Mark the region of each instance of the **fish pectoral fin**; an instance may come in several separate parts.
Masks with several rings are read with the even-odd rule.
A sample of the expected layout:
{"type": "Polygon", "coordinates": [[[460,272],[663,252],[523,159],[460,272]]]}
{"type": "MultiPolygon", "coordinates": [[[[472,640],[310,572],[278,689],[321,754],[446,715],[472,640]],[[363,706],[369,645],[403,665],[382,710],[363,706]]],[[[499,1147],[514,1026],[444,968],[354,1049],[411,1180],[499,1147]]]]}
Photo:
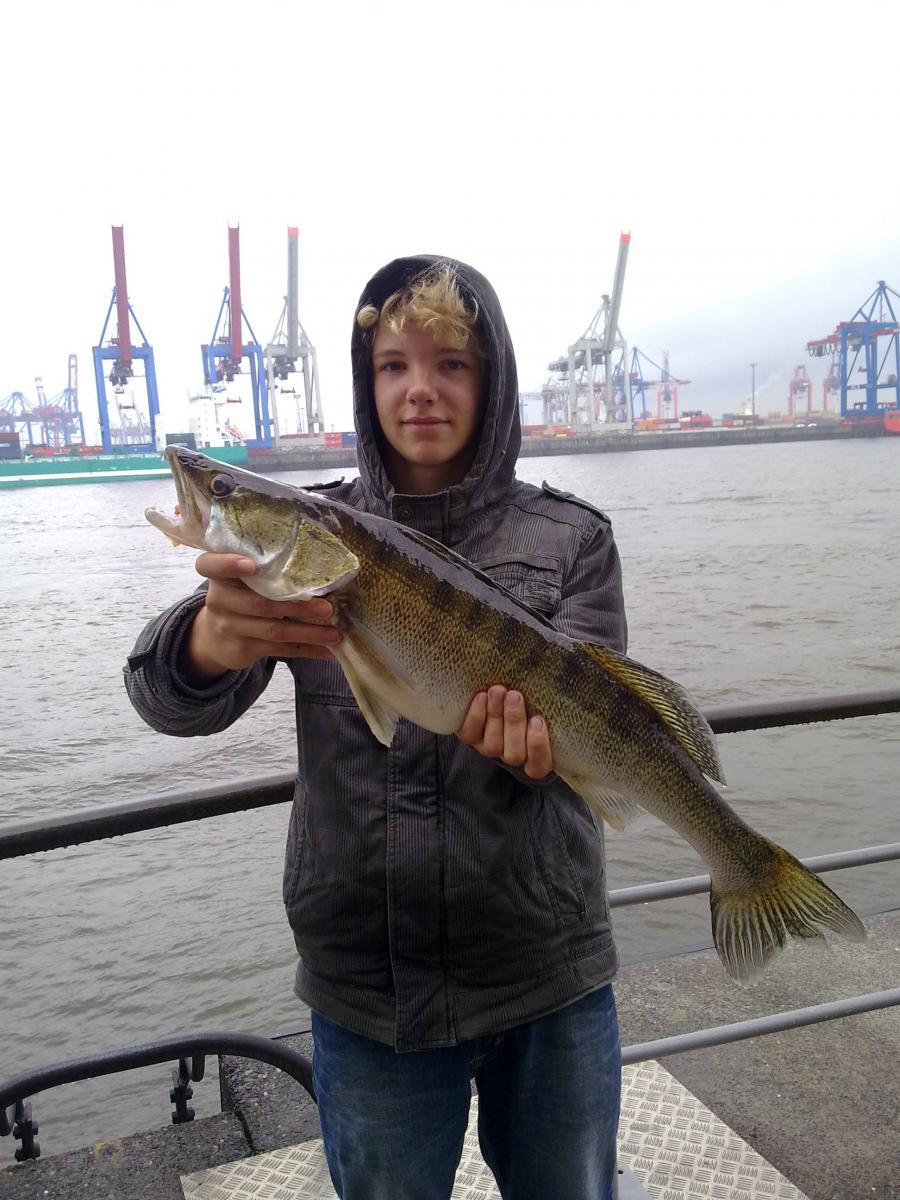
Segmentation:
{"type": "Polygon", "coordinates": [[[650,707],[657,715],[674,739],[708,777],[724,785],[725,781],[714,735],[707,721],[682,686],[656,672],[601,645],[582,642],[580,647],[621,685],[650,707]]]}
{"type": "Polygon", "coordinates": [[[584,799],[595,812],[613,828],[620,832],[639,815],[640,809],[636,802],[613,790],[594,783],[588,779],[575,776],[561,775],[565,782],[584,799]]]}
{"type": "Polygon", "coordinates": [[[345,636],[341,644],[332,651],[340,664],[356,701],[371,731],[377,740],[387,747],[391,744],[400,715],[378,692],[370,673],[345,636]]]}
{"type": "Polygon", "coordinates": [[[390,746],[401,714],[397,706],[398,699],[409,711],[413,710],[417,695],[413,682],[403,667],[384,643],[367,629],[351,622],[340,644],[332,651],[340,664],[359,707],[374,736],[385,746],[390,746]]]}

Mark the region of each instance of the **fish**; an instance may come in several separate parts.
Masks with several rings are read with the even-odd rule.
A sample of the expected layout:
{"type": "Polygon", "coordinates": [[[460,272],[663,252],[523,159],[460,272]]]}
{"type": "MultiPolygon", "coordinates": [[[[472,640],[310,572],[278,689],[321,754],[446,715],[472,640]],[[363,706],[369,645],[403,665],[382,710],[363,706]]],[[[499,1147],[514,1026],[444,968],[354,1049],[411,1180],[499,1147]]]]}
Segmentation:
{"type": "Polygon", "coordinates": [[[177,544],[250,557],[258,569],[243,582],[270,600],[296,600],[328,595],[343,640],[331,649],[376,740],[389,747],[401,716],[438,735],[458,732],[474,696],[496,683],[523,693],[528,715],[540,714],[548,724],[554,773],[612,827],[621,830],[644,809],[682,836],[703,860],[710,875],[711,936],[726,973],[736,980],[753,979],[790,938],[822,940],[824,928],[855,941],[866,937],[862,922],[843,900],[785,849],[758,833],[729,806],[715,786],[725,782],[713,732],[685,689],[667,677],[607,647],[569,637],[464,558],[420,532],[316,493],[275,481],[174,444],[165,450],[177,493],[175,516],[147,508],[145,517],[177,544]]]}

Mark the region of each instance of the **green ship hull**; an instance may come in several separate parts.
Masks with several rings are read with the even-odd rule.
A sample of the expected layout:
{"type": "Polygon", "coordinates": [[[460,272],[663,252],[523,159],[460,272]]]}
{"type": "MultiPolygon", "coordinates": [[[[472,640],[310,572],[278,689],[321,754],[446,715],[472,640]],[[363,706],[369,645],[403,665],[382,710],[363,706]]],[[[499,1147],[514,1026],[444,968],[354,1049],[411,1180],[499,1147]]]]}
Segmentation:
{"type": "MultiPolygon", "coordinates": [[[[128,455],[124,454],[32,459],[23,461],[0,461],[0,490],[29,487],[149,480],[171,476],[170,469],[161,455],[151,454],[128,455]]],[[[204,448],[204,454],[221,461],[247,466],[248,452],[245,446],[204,448]]]]}

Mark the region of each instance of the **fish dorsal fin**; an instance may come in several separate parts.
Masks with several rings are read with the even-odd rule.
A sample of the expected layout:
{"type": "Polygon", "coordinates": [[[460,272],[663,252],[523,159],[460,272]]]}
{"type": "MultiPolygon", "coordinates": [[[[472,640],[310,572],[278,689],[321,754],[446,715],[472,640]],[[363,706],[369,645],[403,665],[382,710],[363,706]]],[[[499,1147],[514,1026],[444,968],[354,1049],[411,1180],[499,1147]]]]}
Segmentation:
{"type": "Polygon", "coordinates": [[[542,625],[557,632],[551,621],[523,601],[511,591],[469,560],[426,535],[406,526],[397,526],[402,535],[417,543],[445,562],[462,568],[486,586],[504,597],[511,603],[542,625]]]}
{"type": "Polygon", "coordinates": [[[706,775],[721,783],[725,782],[714,736],[705,718],[682,687],[666,677],[606,647],[590,643],[581,643],[581,648],[609,674],[652,709],[676,741],[706,775]]]}

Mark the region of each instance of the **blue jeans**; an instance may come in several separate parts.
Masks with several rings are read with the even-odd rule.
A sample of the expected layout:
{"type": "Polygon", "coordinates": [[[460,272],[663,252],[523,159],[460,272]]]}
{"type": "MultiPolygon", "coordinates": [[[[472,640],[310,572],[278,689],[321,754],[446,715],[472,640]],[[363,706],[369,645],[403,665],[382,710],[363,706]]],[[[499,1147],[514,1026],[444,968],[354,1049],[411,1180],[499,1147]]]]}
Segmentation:
{"type": "Polygon", "coordinates": [[[314,1073],[325,1151],[334,1187],[341,1200],[449,1200],[468,1120],[473,1075],[478,1089],[478,1132],[482,1153],[497,1181],[503,1200],[612,1200],[620,1090],[620,1046],[612,988],[607,986],[547,1016],[495,1036],[487,1036],[444,1049],[398,1054],[390,1047],[357,1035],[313,1013],[314,1073]]]}

